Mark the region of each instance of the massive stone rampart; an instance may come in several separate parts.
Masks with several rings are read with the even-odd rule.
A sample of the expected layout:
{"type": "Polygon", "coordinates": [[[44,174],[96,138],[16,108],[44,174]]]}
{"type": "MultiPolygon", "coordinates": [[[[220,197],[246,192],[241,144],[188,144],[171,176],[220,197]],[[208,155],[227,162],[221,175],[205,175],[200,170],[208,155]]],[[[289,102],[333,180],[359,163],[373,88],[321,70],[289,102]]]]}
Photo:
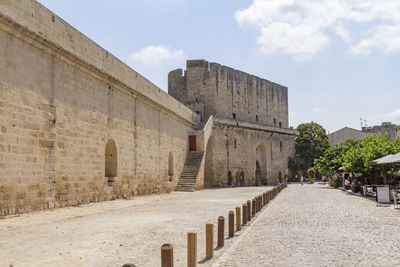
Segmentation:
{"type": "Polygon", "coordinates": [[[188,132],[195,130],[195,116],[193,112],[134,71],[37,2],[30,0],[0,0],[0,192],[0,215],[4,215],[131,196],[152,193],[168,192],[175,189],[186,156],[188,132]]]}
{"type": "Polygon", "coordinates": [[[201,115],[202,121],[206,121],[210,115],[214,115],[220,118],[226,118],[251,122],[283,128],[288,128],[288,88],[278,84],[238,70],[216,63],[210,63],[204,60],[188,60],[186,66],[186,70],[179,69],[169,72],[169,94],[170,94],[193,110],[201,115]]]}

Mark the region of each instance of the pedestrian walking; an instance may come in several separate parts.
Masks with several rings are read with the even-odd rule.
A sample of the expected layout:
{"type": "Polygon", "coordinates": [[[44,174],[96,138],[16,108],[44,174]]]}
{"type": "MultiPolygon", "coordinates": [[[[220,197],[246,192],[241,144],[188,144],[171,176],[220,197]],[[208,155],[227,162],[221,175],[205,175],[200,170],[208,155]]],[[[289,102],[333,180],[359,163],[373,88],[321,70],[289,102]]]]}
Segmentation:
{"type": "Polygon", "coordinates": [[[301,176],[300,181],[302,186],[303,186],[304,178],[305,177],[301,176]]]}

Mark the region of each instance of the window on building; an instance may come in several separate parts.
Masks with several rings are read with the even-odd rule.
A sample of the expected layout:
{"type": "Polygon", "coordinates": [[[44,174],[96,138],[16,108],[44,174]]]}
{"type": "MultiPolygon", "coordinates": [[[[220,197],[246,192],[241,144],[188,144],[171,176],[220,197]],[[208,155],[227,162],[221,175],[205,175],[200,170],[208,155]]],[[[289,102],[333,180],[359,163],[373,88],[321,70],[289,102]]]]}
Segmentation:
{"type": "Polygon", "coordinates": [[[280,142],[280,152],[284,151],[283,150],[283,144],[284,143],[280,142]]]}
{"type": "Polygon", "coordinates": [[[278,124],[277,123],[277,121],[275,117],[274,119],[274,125],[278,124]]]}
{"type": "Polygon", "coordinates": [[[236,119],[236,113],[232,113],[233,119],[236,119]]]}
{"type": "Polygon", "coordinates": [[[237,146],[237,141],[238,140],[234,139],[234,147],[236,150],[237,146]]]}
{"type": "Polygon", "coordinates": [[[279,122],[279,127],[282,127],[282,122],[279,122]]]}
{"type": "Polygon", "coordinates": [[[257,114],[256,116],[256,122],[258,122],[259,121],[258,116],[257,114]]]}

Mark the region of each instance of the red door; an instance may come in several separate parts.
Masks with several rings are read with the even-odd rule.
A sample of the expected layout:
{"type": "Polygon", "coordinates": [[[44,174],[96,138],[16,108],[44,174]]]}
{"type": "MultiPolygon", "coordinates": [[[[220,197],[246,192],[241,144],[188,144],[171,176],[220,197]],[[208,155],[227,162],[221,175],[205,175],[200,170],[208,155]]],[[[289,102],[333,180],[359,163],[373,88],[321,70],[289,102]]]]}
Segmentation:
{"type": "Polygon", "coordinates": [[[196,151],[196,137],[195,135],[191,135],[190,137],[189,135],[189,151],[196,151]]]}
{"type": "Polygon", "coordinates": [[[244,186],[245,184],[244,176],[244,172],[242,171],[240,174],[240,186],[244,186]]]}

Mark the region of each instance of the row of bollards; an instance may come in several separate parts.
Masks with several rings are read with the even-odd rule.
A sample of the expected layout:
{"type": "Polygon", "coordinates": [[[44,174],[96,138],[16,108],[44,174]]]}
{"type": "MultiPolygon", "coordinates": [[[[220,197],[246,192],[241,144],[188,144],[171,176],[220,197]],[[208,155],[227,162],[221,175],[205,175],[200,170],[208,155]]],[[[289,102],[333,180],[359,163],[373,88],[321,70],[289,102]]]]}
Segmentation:
{"type": "MultiPolygon", "coordinates": [[[[248,200],[242,206],[242,210],[240,207],[236,207],[236,217],[234,211],[230,211],[228,214],[228,234],[229,238],[234,237],[235,227],[235,219],[236,221],[236,231],[240,231],[244,226],[248,224],[255,215],[277,195],[280,191],[288,185],[283,183],[264,193],[255,197],[252,201],[248,200]]],[[[192,233],[188,233],[187,246],[187,266],[192,267],[197,266],[197,233],[190,232],[192,233]]],[[[170,244],[165,244],[161,246],[161,267],[174,267],[173,250],[173,246],[170,244]]],[[[214,258],[214,224],[206,224],[206,258],[214,258]]],[[[222,215],[218,217],[217,242],[217,247],[224,247],[225,231],[225,219],[222,215]]],[[[133,265],[125,265],[128,266],[135,266],[133,265]]]]}

